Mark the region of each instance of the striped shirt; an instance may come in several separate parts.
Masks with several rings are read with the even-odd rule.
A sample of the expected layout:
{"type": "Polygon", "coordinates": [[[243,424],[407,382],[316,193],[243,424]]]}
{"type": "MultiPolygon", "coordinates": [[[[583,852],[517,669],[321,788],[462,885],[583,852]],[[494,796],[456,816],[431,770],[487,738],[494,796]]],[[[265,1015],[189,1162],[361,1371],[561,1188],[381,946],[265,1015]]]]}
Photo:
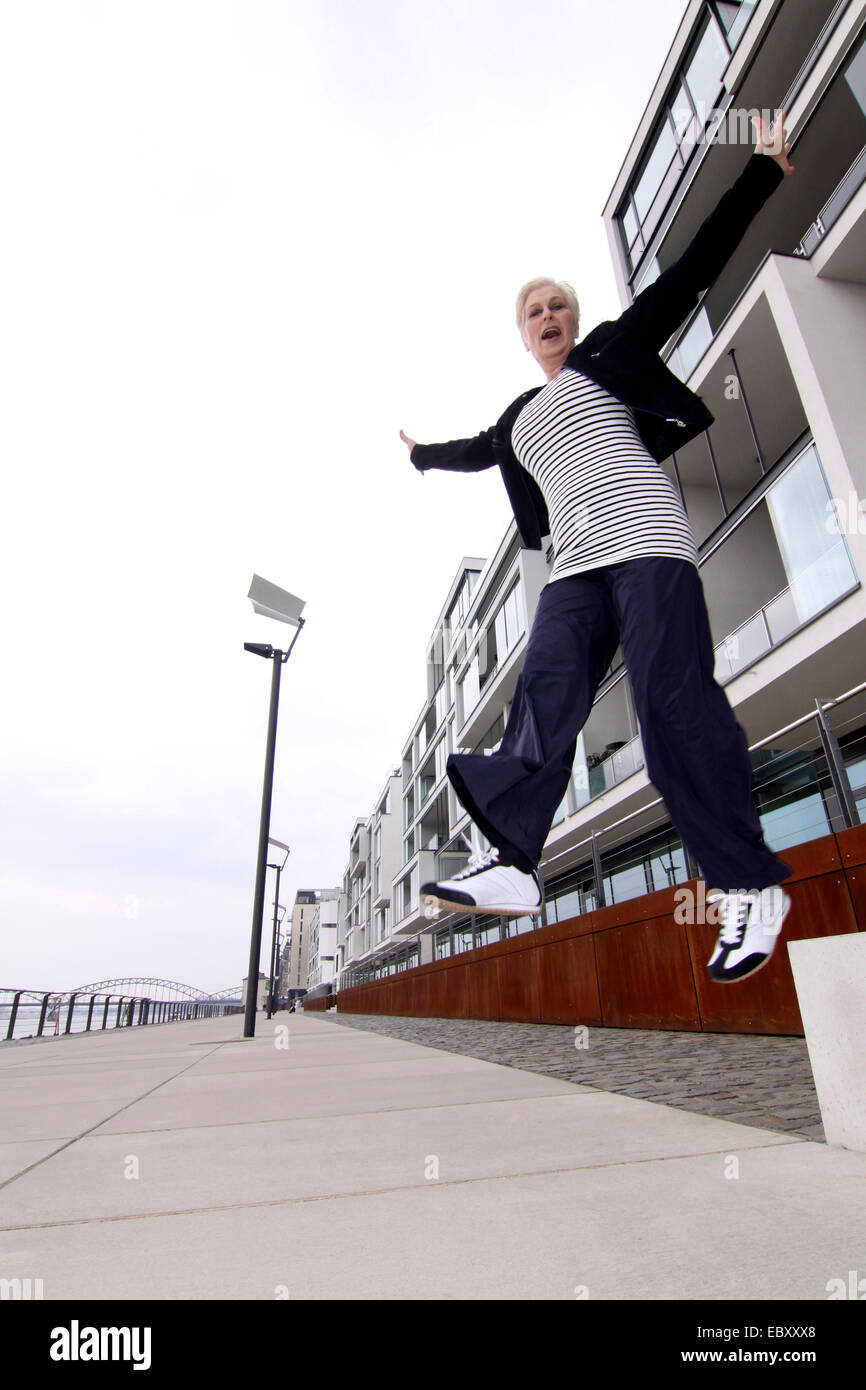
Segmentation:
{"type": "Polygon", "coordinates": [[[549,582],[593,568],[635,558],[661,555],[681,558],[697,564],[697,547],[678,491],[642,442],[631,408],[582,373],[565,366],[523,409],[512,428],[512,443],[516,456],[540,487],[548,508],[555,559],[549,582]]]}

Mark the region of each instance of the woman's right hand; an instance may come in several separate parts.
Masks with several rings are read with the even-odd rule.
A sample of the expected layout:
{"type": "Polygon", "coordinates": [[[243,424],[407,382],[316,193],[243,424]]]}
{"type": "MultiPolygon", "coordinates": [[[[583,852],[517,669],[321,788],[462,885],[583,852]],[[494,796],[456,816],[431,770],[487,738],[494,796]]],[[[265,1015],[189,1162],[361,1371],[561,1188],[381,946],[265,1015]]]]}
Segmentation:
{"type": "Polygon", "coordinates": [[[411,456],[411,450],[416,446],[416,441],[408,437],[401,429],[400,432],[400,437],[407,446],[411,456]]]}

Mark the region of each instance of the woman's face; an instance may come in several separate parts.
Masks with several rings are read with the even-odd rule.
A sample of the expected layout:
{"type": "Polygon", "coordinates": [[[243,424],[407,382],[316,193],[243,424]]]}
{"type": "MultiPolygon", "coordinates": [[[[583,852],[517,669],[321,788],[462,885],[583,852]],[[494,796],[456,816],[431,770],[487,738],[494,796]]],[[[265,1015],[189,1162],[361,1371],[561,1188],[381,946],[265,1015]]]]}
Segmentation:
{"type": "Polygon", "coordinates": [[[527,299],[524,314],[524,342],[549,379],[558,372],[575,343],[578,330],[572,312],[561,292],[552,285],[546,285],[531,292],[527,299]]]}

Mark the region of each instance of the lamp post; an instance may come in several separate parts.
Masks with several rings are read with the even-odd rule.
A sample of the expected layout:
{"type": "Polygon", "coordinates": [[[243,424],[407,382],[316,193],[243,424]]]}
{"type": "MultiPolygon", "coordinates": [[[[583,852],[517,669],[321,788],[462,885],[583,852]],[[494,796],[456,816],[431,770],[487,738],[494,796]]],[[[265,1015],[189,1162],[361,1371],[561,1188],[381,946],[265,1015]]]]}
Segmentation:
{"type": "Polygon", "coordinates": [[[278,931],[278,912],[280,911],[279,898],[280,876],[289,854],[289,847],[271,838],[270,843],[277,845],[286,851],[281,864],[268,864],[268,867],[275,868],[277,875],[276,890],[274,904],[274,915],[271,951],[271,962],[267,1010],[268,1018],[270,1018],[275,1010],[274,1004],[276,961],[276,947],[278,931]]]}
{"type": "MultiPolygon", "coordinates": [[[[256,612],[294,626],[297,630],[287,651],[274,649],[270,644],[244,642],[244,649],[262,657],[273,661],[268,729],[262,799],[255,891],[251,935],[248,977],[250,981],[258,980],[261,950],[265,885],[275,753],[281,667],[290,655],[304,622],[301,614],[305,602],[254,574],[248,595],[256,612]]],[[[251,1038],[255,1033],[256,991],[248,988],[245,1008],[244,1037],[251,1038]]]]}
{"type": "Polygon", "coordinates": [[[280,910],[280,917],[277,929],[275,954],[274,987],[275,1012],[277,1007],[277,1002],[282,996],[281,984],[282,928],[285,917],[286,910],[284,905],[280,910]]]}

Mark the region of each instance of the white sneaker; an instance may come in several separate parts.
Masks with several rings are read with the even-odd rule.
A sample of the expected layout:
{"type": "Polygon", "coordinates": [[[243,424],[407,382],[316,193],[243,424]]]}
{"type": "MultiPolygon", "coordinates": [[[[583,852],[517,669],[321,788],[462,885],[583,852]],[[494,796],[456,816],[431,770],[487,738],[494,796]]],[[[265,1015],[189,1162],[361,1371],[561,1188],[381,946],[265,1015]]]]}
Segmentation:
{"type": "Polygon", "coordinates": [[[424,905],[439,905],[452,909],[459,908],[468,913],[487,913],[509,915],[539,915],[543,905],[543,892],[537,872],[525,873],[514,867],[499,864],[499,850],[494,848],[484,853],[471,856],[466,868],[447,881],[422,883],[420,891],[424,905]]]}
{"type": "Polygon", "coordinates": [[[714,952],[708,963],[709,974],[716,982],[733,982],[743,979],[761,969],[772,955],[791,904],[790,898],[779,885],[759,890],[707,894],[707,902],[718,902],[720,931],[714,952]]]}

